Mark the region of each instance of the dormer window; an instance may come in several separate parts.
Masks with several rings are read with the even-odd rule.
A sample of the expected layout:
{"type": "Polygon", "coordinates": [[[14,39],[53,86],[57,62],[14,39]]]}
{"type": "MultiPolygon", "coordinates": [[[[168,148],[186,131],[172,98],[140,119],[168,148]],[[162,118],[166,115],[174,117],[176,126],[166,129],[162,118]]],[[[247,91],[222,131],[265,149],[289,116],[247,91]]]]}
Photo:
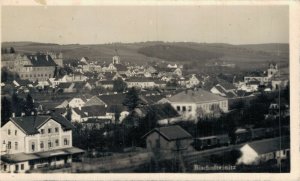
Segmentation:
{"type": "Polygon", "coordinates": [[[51,128],[48,128],[48,133],[51,133],[52,132],[51,128]]]}
{"type": "Polygon", "coordinates": [[[56,133],[59,132],[59,131],[58,127],[55,127],[55,131],[56,133]]]}

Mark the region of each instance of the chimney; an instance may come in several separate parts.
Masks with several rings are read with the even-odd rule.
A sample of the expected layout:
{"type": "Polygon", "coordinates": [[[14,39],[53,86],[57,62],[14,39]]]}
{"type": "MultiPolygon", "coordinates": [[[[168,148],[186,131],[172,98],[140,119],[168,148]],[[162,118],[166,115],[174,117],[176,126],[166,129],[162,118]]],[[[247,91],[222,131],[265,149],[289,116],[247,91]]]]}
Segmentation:
{"type": "Polygon", "coordinates": [[[21,112],[21,116],[25,116],[25,113],[23,112],[21,112]]]}
{"type": "Polygon", "coordinates": [[[12,115],[13,119],[15,117],[15,113],[13,111],[12,115]]]}
{"type": "Polygon", "coordinates": [[[79,106],[78,109],[81,110],[81,106],[79,106]]]}
{"type": "Polygon", "coordinates": [[[32,111],[31,113],[32,117],[34,115],[34,111],[32,111]]]}

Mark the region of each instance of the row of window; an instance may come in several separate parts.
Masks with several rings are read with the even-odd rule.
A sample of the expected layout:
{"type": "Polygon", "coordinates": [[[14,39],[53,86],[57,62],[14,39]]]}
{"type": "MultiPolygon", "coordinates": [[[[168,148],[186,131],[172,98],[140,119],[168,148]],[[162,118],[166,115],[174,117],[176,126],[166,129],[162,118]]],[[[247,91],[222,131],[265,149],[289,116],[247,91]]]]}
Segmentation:
{"type": "MultiPolygon", "coordinates": [[[[15,170],[16,172],[19,171],[19,165],[17,164],[15,164],[15,170]]],[[[20,164],[20,169],[23,170],[24,170],[24,164],[20,164]]],[[[7,171],[7,166],[5,163],[3,170],[4,168],[4,171],[7,171]]]]}
{"type": "MultiPolygon", "coordinates": [[[[21,78],[26,78],[31,77],[29,78],[34,77],[48,77],[48,74],[32,74],[34,75],[31,74],[27,75],[29,74],[22,75],[24,74],[21,74],[21,78]]],[[[51,78],[51,74],[49,74],[49,78],[51,78]]]]}
{"type": "MultiPolygon", "coordinates": [[[[56,147],[60,146],[59,139],[56,139],[54,142],[54,144],[50,139],[48,142],[48,149],[55,147],[56,147]]],[[[32,142],[31,145],[31,150],[32,152],[36,151],[36,147],[34,142],[32,142]]],[[[41,141],[40,144],[40,149],[44,149],[45,147],[44,141],[41,141]]],[[[69,141],[66,137],[64,140],[64,144],[63,142],[64,145],[69,145],[69,141]]]]}
{"type": "MultiPolygon", "coordinates": [[[[59,132],[59,128],[57,127],[55,127],[54,130],[55,133],[58,133],[59,132]]],[[[47,133],[48,131],[48,134],[52,133],[52,128],[48,128],[47,133]]],[[[41,129],[41,134],[45,134],[45,130],[43,129],[41,129]]]]}
{"type": "MultiPolygon", "coordinates": [[[[9,134],[7,135],[11,135],[11,130],[9,128],[7,133],[9,134]]],[[[14,133],[15,136],[17,136],[17,130],[15,130],[14,133]]]]}
{"type": "MultiPolygon", "coordinates": [[[[12,146],[11,141],[8,141],[6,147],[7,145],[7,149],[12,149],[12,146]]],[[[18,150],[18,142],[15,142],[15,150],[18,150]]],[[[3,144],[5,144],[5,140],[4,139],[3,144]]]]}
{"type": "Polygon", "coordinates": [[[177,111],[180,111],[185,112],[186,111],[191,112],[192,110],[192,106],[181,106],[183,107],[177,106],[177,111]]]}

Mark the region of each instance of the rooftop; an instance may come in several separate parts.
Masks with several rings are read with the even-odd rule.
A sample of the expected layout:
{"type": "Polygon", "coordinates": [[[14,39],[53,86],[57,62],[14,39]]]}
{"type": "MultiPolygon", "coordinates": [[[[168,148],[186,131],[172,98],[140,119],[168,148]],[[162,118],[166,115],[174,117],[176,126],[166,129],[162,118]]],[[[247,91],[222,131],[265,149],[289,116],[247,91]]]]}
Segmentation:
{"type": "Polygon", "coordinates": [[[9,119],[14,123],[28,135],[35,134],[39,133],[38,130],[41,126],[49,120],[52,119],[59,123],[63,128],[67,129],[71,129],[74,127],[70,122],[60,115],[56,114],[51,114],[53,115],[42,115],[32,116],[16,117],[9,119]]]}
{"type": "Polygon", "coordinates": [[[181,127],[177,125],[172,125],[174,126],[169,126],[156,128],[152,130],[142,137],[146,138],[145,137],[149,136],[148,135],[154,132],[156,132],[162,136],[167,140],[170,141],[182,139],[189,139],[193,137],[185,130],[181,127]]]}
{"type": "Polygon", "coordinates": [[[285,136],[286,137],[281,137],[265,140],[264,140],[257,142],[248,143],[249,146],[253,149],[259,154],[262,154],[274,152],[276,151],[290,148],[290,141],[289,137],[285,136]]]}
{"type": "Polygon", "coordinates": [[[200,103],[218,101],[222,101],[227,100],[226,98],[219,96],[209,92],[202,89],[198,89],[194,90],[186,90],[176,94],[169,98],[167,99],[171,102],[181,102],[196,103],[200,103]]]}

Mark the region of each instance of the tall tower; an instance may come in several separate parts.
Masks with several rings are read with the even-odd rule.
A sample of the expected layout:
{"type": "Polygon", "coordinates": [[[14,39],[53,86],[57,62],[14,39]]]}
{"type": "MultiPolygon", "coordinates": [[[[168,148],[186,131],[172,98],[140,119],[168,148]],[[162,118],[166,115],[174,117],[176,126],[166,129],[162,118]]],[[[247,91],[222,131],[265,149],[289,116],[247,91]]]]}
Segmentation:
{"type": "Polygon", "coordinates": [[[115,49],[116,55],[112,57],[114,58],[112,58],[113,64],[120,64],[120,55],[119,57],[117,49],[115,49]]]}

